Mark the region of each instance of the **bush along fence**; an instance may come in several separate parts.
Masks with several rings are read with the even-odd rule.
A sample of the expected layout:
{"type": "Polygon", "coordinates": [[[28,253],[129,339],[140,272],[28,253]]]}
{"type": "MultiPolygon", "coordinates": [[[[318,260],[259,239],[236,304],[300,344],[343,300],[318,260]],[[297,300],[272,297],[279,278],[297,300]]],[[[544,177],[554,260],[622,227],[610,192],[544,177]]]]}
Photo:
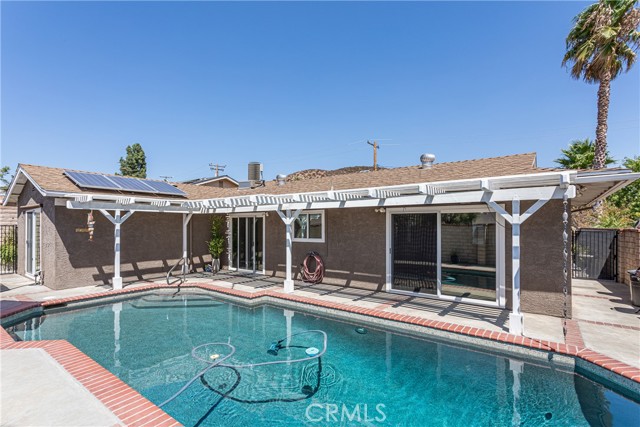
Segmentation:
{"type": "Polygon", "coordinates": [[[17,225],[2,225],[0,228],[0,274],[15,273],[17,272],[17,225]]]}

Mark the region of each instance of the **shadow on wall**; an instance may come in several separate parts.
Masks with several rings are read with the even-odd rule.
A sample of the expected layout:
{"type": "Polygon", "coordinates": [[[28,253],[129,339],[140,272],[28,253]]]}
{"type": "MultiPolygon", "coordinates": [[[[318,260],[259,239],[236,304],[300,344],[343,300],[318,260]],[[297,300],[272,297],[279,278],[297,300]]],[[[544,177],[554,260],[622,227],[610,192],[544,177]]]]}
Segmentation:
{"type": "MultiPolygon", "coordinates": [[[[93,240],[89,241],[89,234],[85,232],[88,211],[70,210],[58,207],[55,226],[59,240],[56,249],[56,276],[77,284],[101,283],[109,284],[113,275],[114,251],[114,225],[102,215],[94,211],[93,215],[95,222],[93,240]]],[[[136,212],[121,227],[121,275],[123,279],[132,278],[142,280],[164,276],[182,257],[182,216],[176,214],[136,212]]],[[[188,241],[193,267],[198,270],[203,270],[206,264],[210,262],[206,241],[209,239],[211,215],[194,215],[191,221],[188,241]]]]}

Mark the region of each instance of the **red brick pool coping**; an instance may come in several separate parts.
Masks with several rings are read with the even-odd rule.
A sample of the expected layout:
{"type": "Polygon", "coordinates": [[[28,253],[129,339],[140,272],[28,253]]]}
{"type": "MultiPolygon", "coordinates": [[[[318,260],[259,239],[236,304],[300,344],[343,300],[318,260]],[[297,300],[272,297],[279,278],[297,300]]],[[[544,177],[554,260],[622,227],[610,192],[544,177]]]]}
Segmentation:
{"type": "Polygon", "coordinates": [[[151,402],[67,341],[61,340],[35,341],[25,341],[15,342],[12,338],[4,329],[0,327],[0,346],[1,350],[14,349],[32,349],[37,348],[45,351],[74,378],[112,412],[124,425],[133,427],[144,426],[162,427],[181,426],[178,422],[151,402]]]}
{"type": "MultiPolygon", "coordinates": [[[[576,357],[604,368],[640,384],[640,369],[629,365],[585,347],[576,320],[569,320],[567,326],[568,332],[566,344],[543,340],[537,340],[526,337],[446,322],[426,319],[420,317],[382,311],[381,306],[374,308],[365,308],[284,293],[272,290],[249,292],[202,283],[190,283],[179,286],[183,288],[197,288],[246,299],[268,297],[332,309],[440,330],[576,357]]],[[[0,349],[29,348],[43,348],[117,416],[127,425],[136,426],[150,425],[157,426],[174,426],[180,424],[141,395],[66,341],[40,341],[16,342],[4,329],[0,328],[0,349]]],[[[141,286],[40,302],[29,301],[2,311],[0,319],[39,307],[45,308],[70,303],[166,288],[177,288],[173,285],[150,284],[141,286]]]]}

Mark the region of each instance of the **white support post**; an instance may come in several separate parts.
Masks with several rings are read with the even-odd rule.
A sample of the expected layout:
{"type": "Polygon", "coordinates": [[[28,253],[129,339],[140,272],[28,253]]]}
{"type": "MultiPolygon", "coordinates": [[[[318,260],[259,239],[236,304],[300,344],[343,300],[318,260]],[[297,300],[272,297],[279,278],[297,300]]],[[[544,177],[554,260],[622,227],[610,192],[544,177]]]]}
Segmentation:
{"type": "MultiPolygon", "coordinates": [[[[520,276],[520,226],[524,222],[549,201],[549,199],[539,199],[524,213],[520,215],[520,200],[516,194],[512,201],[512,215],[508,214],[500,205],[493,201],[486,201],[487,205],[496,212],[503,218],[511,224],[512,228],[512,311],[509,316],[509,333],[517,335],[524,335],[524,321],[520,306],[521,299],[520,276]]],[[[569,186],[561,192],[566,193],[575,198],[575,187],[569,186]]]]}
{"type": "Polygon", "coordinates": [[[520,287],[520,227],[521,223],[520,218],[520,200],[515,196],[512,202],[512,264],[512,285],[513,289],[512,300],[512,311],[509,316],[509,332],[518,335],[523,335],[524,331],[523,318],[520,307],[520,300],[521,296],[520,287]]]}
{"type": "Polygon", "coordinates": [[[114,275],[112,281],[112,285],[114,290],[122,289],[122,283],[120,259],[121,247],[121,226],[135,211],[129,211],[123,216],[121,216],[121,210],[117,209],[115,211],[115,216],[111,216],[106,210],[99,210],[108,220],[114,224],[114,275]]]}
{"type": "Polygon", "coordinates": [[[188,265],[187,261],[188,257],[188,226],[189,222],[193,215],[193,212],[188,214],[183,214],[182,227],[182,250],[183,248],[182,255],[183,260],[182,273],[184,274],[188,273],[188,265]]]}
{"type": "Polygon", "coordinates": [[[284,283],[284,289],[285,293],[292,293],[294,290],[294,283],[292,279],[292,224],[299,215],[301,211],[301,209],[296,210],[292,215],[290,208],[286,210],[286,215],[280,210],[277,211],[279,215],[285,224],[286,232],[286,277],[284,283]]]}

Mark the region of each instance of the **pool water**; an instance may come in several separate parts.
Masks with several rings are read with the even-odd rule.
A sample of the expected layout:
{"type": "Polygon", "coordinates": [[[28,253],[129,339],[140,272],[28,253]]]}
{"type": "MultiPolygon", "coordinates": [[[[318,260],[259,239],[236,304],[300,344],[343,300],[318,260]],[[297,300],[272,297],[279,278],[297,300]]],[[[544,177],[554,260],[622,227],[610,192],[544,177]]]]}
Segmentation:
{"type": "Polygon", "coordinates": [[[320,358],[297,363],[260,366],[252,368],[212,368],[162,409],[187,426],[326,426],[337,425],[406,426],[512,426],[633,426],[640,422],[640,405],[594,381],[548,364],[527,362],[427,340],[422,340],[354,325],[267,305],[251,308],[231,304],[200,295],[169,296],[147,296],[114,304],[46,315],[19,323],[7,328],[24,340],[66,339],[156,404],[164,402],[208,365],[192,357],[192,348],[208,343],[220,343],[199,348],[197,355],[205,359],[215,354],[222,358],[229,353],[227,342],[237,350],[224,364],[239,364],[305,358],[307,347],[323,348],[322,336],[318,333],[293,335],[308,330],[323,330],[328,336],[327,352],[320,358]],[[281,348],[275,356],[267,352],[272,343],[287,337],[288,324],[291,335],[288,348],[281,348]]]}

